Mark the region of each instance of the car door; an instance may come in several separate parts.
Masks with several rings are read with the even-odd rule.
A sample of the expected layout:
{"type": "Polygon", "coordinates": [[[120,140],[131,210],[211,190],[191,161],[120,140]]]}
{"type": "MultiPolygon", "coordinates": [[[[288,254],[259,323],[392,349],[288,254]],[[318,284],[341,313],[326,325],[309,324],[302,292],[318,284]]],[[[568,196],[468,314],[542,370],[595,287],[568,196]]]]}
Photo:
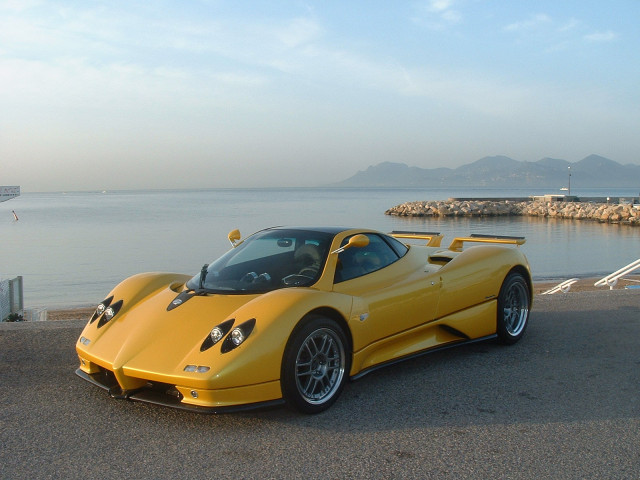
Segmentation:
{"type": "Polygon", "coordinates": [[[390,237],[369,233],[369,244],[361,248],[350,248],[339,254],[334,287],[334,291],[352,296],[353,300],[352,314],[349,323],[352,333],[354,355],[365,349],[378,352],[377,360],[385,361],[403,354],[404,350],[411,347],[413,330],[435,318],[440,288],[440,281],[437,272],[430,273],[419,250],[394,250],[392,242],[401,243],[390,237]],[[386,347],[386,343],[397,343],[391,350],[386,347]]]}

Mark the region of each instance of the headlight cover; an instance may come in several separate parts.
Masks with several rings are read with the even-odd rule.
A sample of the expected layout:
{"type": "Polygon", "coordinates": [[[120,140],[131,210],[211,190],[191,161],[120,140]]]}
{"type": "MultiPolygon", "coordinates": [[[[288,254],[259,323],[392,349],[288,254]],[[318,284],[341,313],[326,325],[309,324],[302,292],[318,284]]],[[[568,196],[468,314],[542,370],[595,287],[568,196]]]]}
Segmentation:
{"type": "Polygon", "coordinates": [[[255,318],[252,318],[234,328],[231,332],[225,339],[221,347],[221,352],[226,353],[236,348],[241,345],[252,332],[255,326],[256,320],[255,318]]]}
{"type": "Polygon", "coordinates": [[[98,328],[102,327],[117,315],[123,305],[123,301],[119,299],[119,301],[112,304],[105,309],[103,314],[98,322],[98,328]]]}
{"type": "Polygon", "coordinates": [[[111,296],[101,302],[97,307],[94,313],[91,318],[89,323],[92,323],[104,314],[105,310],[109,307],[114,298],[115,297],[111,296]]]}
{"type": "Polygon", "coordinates": [[[229,332],[233,325],[236,319],[230,319],[216,326],[212,329],[210,333],[205,339],[200,347],[200,351],[203,352],[210,348],[223,339],[225,335],[229,332]]]}

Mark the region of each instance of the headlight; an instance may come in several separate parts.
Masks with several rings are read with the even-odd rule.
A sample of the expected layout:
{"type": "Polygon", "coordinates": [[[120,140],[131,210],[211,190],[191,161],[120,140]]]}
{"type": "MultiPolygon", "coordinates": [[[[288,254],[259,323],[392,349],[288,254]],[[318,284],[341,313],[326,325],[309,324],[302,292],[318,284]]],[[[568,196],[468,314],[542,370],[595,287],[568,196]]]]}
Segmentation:
{"type": "Polygon", "coordinates": [[[224,336],[224,332],[219,326],[215,326],[210,333],[210,337],[213,343],[214,344],[221,340],[224,336]]]}
{"type": "Polygon", "coordinates": [[[101,317],[98,323],[98,329],[104,325],[112,319],[117,315],[123,305],[123,301],[119,299],[119,301],[107,307],[101,317]]]}
{"type": "Polygon", "coordinates": [[[225,339],[221,347],[221,352],[226,353],[236,348],[241,345],[252,332],[255,326],[256,321],[255,317],[239,325],[232,330],[230,335],[225,339]]]}
{"type": "Polygon", "coordinates": [[[230,319],[214,327],[209,334],[205,339],[200,347],[200,351],[202,352],[210,348],[224,338],[224,337],[231,329],[235,321],[234,319],[230,319]]]}
{"type": "Polygon", "coordinates": [[[245,339],[246,338],[241,328],[235,328],[231,333],[230,337],[232,342],[235,346],[239,346],[245,339]]]}
{"type": "Polygon", "coordinates": [[[109,307],[105,310],[104,311],[104,316],[107,321],[111,320],[115,315],[116,314],[115,310],[111,307],[109,307]]]}
{"type": "Polygon", "coordinates": [[[98,305],[95,311],[90,320],[90,323],[92,323],[101,316],[102,316],[105,311],[109,306],[113,300],[113,296],[110,296],[98,305]]]}

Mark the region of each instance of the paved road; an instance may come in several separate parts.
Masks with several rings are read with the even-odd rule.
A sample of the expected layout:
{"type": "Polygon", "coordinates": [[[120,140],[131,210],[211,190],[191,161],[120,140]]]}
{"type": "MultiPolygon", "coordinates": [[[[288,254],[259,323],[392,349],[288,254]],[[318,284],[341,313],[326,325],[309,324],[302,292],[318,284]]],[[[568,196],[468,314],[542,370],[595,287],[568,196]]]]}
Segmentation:
{"type": "Polygon", "coordinates": [[[527,479],[640,478],[640,292],[600,291],[538,297],[525,339],[509,348],[488,342],[437,353],[376,372],[348,385],[335,407],[318,416],[300,416],[284,409],[214,416],[200,415],[133,402],[117,401],[76,377],[75,341],[84,322],[0,325],[0,479],[35,478],[161,478],[184,479],[225,478],[500,478],[527,479]]]}

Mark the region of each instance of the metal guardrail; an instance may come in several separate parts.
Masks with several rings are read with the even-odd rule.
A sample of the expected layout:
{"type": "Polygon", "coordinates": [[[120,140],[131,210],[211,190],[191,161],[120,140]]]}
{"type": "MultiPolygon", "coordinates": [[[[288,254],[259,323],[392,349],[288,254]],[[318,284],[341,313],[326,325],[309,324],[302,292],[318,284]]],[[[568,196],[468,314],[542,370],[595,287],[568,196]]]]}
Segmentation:
{"type": "Polygon", "coordinates": [[[19,276],[13,279],[5,280],[0,281],[0,321],[4,321],[12,314],[23,315],[24,308],[23,287],[23,276],[19,276]]]}
{"type": "Polygon", "coordinates": [[[572,279],[566,280],[562,282],[554,287],[541,293],[541,295],[553,294],[558,292],[567,293],[570,289],[572,285],[578,281],[577,277],[572,279]]]}
{"type": "Polygon", "coordinates": [[[640,257],[639,259],[620,269],[601,279],[594,283],[594,286],[609,286],[610,290],[613,290],[619,279],[620,279],[634,271],[640,268],[640,257]]]}

